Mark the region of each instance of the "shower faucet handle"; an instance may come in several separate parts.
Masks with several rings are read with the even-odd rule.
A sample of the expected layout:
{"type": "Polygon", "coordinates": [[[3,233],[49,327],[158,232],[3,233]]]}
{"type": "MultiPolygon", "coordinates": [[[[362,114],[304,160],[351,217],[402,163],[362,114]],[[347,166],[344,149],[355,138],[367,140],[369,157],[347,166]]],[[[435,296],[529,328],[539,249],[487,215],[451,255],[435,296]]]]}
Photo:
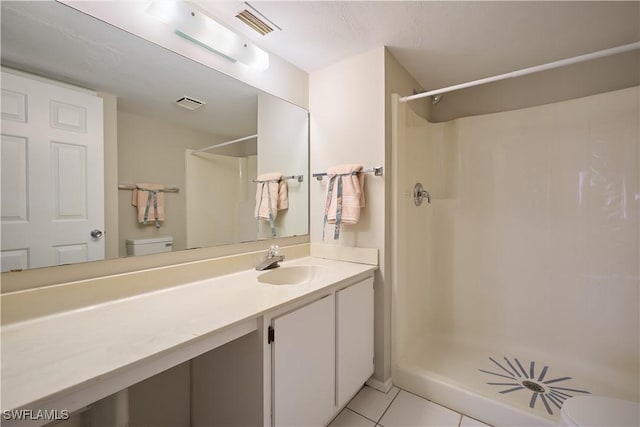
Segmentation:
{"type": "Polygon", "coordinates": [[[431,204],[431,197],[429,192],[423,188],[422,184],[418,182],[418,183],[415,184],[413,192],[414,202],[416,206],[420,206],[422,203],[423,199],[426,199],[428,204],[431,204]]]}

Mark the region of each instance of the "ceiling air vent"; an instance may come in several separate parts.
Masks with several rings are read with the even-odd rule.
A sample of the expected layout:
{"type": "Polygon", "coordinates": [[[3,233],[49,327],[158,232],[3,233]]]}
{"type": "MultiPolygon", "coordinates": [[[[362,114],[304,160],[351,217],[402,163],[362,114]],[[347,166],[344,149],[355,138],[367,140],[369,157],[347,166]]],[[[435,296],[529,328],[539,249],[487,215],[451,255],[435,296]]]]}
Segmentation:
{"type": "Polygon", "coordinates": [[[248,26],[263,36],[268,34],[274,31],[274,27],[278,28],[273,24],[269,25],[253,13],[247,9],[244,9],[235,16],[248,26]]]}
{"type": "Polygon", "coordinates": [[[205,102],[189,97],[185,96],[175,101],[180,106],[189,110],[195,110],[205,105],[205,102]]]}

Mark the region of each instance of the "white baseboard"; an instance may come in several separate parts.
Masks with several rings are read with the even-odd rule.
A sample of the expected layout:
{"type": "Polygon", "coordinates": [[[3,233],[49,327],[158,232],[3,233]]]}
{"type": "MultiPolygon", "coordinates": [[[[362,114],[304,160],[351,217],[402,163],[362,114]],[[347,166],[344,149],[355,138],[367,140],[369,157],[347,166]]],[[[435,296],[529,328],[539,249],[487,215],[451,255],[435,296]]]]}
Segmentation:
{"type": "Polygon", "coordinates": [[[366,385],[367,385],[373,388],[386,394],[390,391],[393,385],[392,382],[392,378],[389,378],[383,382],[372,377],[367,380],[366,385]]]}

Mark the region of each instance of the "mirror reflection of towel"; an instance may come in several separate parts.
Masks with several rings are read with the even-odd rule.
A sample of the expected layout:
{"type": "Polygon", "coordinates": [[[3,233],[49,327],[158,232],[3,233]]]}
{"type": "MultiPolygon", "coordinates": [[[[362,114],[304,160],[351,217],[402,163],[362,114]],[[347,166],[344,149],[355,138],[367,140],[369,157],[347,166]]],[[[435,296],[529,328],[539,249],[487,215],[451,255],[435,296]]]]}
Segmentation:
{"type": "Polygon", "coordinates": [[[266,173],[258,176],[256,180],[257,181],[256,204],[254,214],[255,219],[269,220],[270,206],[272,211],[273,219],[277,218],[277,212],[280,210],[288,209],[288,192],[287,181],[282,179],[283,173],[266,173]]]}
{"type": "Polygon", "coordinates": [[[132,197],[131,204],[137,208],[137,219],[139,223],[145,223],[145,211],[147,211],[147,205],[149,201],[149,191],[144,191],[147,190],[157,191],[157,217],[156,219],[153,201],[149,207],[147,215],[147,222],[155,222],[155,220],[161,221],[165,221],[164,192],[156,190],[164,190],[164,186],[159,184],[145,183],[137,183],[135,188],[132,192],[132,197]]]}
{"type": "Polygon", "coordinates": [[[257,177],[256,207],[254,215],[256,219],[263,219],[269,221],[272,237],[276,237],[275,219],[279,210],[288,209],[288,189],[286,180],[283,179],[283,173],[266,173],[257,177]]]}

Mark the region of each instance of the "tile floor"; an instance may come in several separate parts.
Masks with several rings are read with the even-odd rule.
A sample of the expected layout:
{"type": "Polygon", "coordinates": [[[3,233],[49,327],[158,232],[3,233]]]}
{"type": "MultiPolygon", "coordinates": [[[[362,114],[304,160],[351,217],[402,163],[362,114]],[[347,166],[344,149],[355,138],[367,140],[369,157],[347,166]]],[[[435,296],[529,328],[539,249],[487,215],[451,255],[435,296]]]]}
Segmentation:
{"type": "Polygon", "coordinates": [[[439,427],[487,427],[488,425],[436,404],[404,390],[394,387],[386,394],[365,385],[360,391],[348,404],[346,408],[330,423],[328,427],[426,427],[430,426],[439,427]]]}

